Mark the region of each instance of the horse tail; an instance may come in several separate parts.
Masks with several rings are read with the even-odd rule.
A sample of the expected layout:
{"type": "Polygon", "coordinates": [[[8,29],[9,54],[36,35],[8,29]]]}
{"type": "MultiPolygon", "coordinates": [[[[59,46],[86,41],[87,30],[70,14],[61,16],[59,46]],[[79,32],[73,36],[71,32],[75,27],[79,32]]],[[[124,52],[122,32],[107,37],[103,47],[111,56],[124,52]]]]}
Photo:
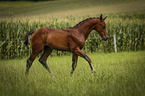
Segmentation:
{"type": "Polygon", "coordinates": [[[29,35],[33,34],[34,32],[35,31],[30,31],[26,33],[25,38],[24,44],[27,46],[28,45],[28,41],[29,35]]]}

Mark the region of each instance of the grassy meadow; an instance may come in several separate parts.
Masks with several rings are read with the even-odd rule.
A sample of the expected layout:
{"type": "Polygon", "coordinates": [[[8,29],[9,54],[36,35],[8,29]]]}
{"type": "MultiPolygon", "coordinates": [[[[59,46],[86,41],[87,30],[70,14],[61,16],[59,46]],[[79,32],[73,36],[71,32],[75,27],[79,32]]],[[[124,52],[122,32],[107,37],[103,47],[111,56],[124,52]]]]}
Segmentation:
{"type": "Polygon", "coordinates": [[[67,96],[144,96],[145,92],[145,51],[145,21],[145,0],[51,0],[53,1],[35,2],[22,1],[18,2],[0,2],[0,96],[67,96]],[[55,74],[56,78],[51,77],[43,67],[38,61],[38,56],[34,62],[27,77],[25,75],[26,60],[30,56],[31,50],[31,46],[29,43],[29,47],[24,46],[24,36],[27,32],[31,30],[35,30],[41,27],[49,27],[53,28],[62,29],[69,28],[74,26],[81,21],[87,18],[94,17],[99,17],[101,13],[108,18],[105,20],[109,37],[108,41],[105,42],[104,43],[96,31],[92,31],[86,42],[83,50],[92,60],[96,73],[92,74],[88,64],[85,60],[79,57],[78,64],[73,76],[70,76],[72,58],[70,53],[57,51],[53,51],[52,55],[48,58],[47,62],[49,66],[55,74]],[[117,48],[118,53],[114,53],[114,43],[113,35],[116,34],[117,48]]]}
{"type": "Polygon", "coordinates": [[[6,60],[0,60],[0,92],[1,96],[56,96],[144,96],[145,92],[145,88],[144,84],[145,80],[145,65],[144,67],[145,61],[145,51],[140,51],[136,52],[131,52],[113,53],[103,54],[105,53],[98,54],[96,53],[92,54],[88,54],[92,60],[96,73],[91,73],[91,71],[87,62],[83,59],[79,57],[77,68],[72,76],[70,76],[71,64],[71,56],[66,56],[58,57],[54,56],[48,58],[47,62],[49,66],[52,70],[53,71],[56,78],[51,77],[38,61],[38,58],[35,60],[31,68],[28,76],[26,77],[24,73],[25,73],[26,60],[27,58],[22,59],[6,60]]]}

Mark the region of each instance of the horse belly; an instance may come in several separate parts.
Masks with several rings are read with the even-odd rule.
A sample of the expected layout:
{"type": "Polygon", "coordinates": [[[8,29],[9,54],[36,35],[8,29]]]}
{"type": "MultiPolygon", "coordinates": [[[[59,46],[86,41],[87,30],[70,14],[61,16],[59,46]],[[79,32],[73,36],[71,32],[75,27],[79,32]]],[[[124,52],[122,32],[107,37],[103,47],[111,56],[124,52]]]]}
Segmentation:
{"type": "Polygon", "coordinates": [[[46,44],[53,49],[64,51],[69,51],[70,50],[69,47],[67,37],[67,35],[59,34],[54,34],[56,35],[52,35],[48,36],[46,43],[47,42],[46,44]]]}

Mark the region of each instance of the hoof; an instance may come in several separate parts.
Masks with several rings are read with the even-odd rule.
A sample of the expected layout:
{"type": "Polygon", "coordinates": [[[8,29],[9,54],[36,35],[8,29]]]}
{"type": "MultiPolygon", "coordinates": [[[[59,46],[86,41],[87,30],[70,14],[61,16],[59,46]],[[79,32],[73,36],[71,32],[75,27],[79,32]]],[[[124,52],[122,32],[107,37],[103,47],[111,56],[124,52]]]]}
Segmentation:
{"type": "Polygon", "coordinates": [[[56,79],[55,75],[54,75],[52,71],[50,74],[52,78],[56,79]]]}
{"type": "Polygon", "coordinates": [[[26,76],[28,76],[28,72],[26,70],[25,75],[26,76]]]}
{"type": "Polygon", "coordinates": [[[96,73],[95,69],[94,71],[93,69],[92,73],[96,73]]]}

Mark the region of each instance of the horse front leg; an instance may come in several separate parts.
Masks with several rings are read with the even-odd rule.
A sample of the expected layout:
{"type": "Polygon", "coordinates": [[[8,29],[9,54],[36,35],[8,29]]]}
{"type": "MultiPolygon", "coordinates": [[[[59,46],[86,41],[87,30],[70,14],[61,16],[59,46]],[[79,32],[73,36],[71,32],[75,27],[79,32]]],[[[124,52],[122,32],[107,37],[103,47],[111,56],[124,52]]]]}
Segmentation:
{"type": "Polygon", "coordinates": [[[77,54],[73,54],[72,57],[72,64],[71,75],[72,75],[77,65],[78,55],[77,54]]]}
{"type": "Polygon", "coordinates": [[[78,48],[73,52],[83,58],[88,62],[91,69],[92,73],[95,73],[95,70],[93,66],[90,58],[83,52],[78,48]]]}

